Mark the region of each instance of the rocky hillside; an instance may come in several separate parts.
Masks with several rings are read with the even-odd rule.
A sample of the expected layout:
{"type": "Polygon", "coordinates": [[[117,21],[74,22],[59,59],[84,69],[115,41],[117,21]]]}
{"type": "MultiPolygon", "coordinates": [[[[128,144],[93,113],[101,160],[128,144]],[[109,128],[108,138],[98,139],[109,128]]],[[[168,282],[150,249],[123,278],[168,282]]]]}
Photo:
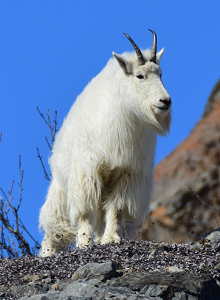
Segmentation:
{"type": "Polygon", "coordinates": [[[142,234],[143,238],[148,240],[165,241],[169,243],[178,242],[178,243],[195,241],[202,235],[220,226],[220,157],[220,80],[214,88],[209,98],[202,117],[188,137],[169,155],[160,163],[156,166],[154,176],[154,191],[150,215],[150,221],[147,219],[144,225],[142,234]]]}
{"type": "Polygon", "coordinates": [[[163,243],[157,243],[145,241],[139,241],[123,240],[118,244],[95,245],[91,248],[76,248],[72,250],[58,253],[50,257],[43,258],[26,256],[18,259],[6,259],[0,260],[0,299],[5,300],[13,299],[28,300],[68,300],[78,299],[87,300],[119,299],[174,300],[182,299],[199,300],[220,300],[219,272],[220,268],[219,261],[220,236],[218,231],[212,240],[204,239],[190,245],[184,244],[176,244],[170,245],[163,243]]]}

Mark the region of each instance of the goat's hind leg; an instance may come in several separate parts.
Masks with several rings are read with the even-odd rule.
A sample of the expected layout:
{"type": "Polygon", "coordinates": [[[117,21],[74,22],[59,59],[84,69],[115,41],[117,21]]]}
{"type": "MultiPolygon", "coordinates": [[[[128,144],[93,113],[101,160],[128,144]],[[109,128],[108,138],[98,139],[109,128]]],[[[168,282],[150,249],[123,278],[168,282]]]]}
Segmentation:
{"type": "Polygon", "coordinates": [[[102,238],[101,243],[102,244],[113,242],[120,242],[120,238],[118,232],[119,234],[120,227],[118,226],[119,220],[121,217],[121,211],[117,211],[117,209],[113,208],[111,208],[106,211],[105,220],[105,230],[102,238]]]}
{"type": "Polygon", "coordinates": [[[58,181],[53,180],[49,188],[48,192],[47,199],[40,212],[39,224],[39,228],[42,228],[45,232],[45,234],[42,243],[42,247],[40,252],[40,256],[49,256],[61,250],[66,248],[75,242],[76,230],[70,223],[69,217],[67,213],[66,199],[66,195],[61,188],[58,181]]]}
{"type": "Polygon", "coordinates": [[[42,243],[41,247],[40,256],[49,256],[62,250],[68,249],[71,245],[75,244],[76,232],[77,234],[76,228],[71,226],[70,223],[65,220],[63,222],[59,222],[56,224],[54,224],[50,230],[46,230],[45,233],[42,243]]]}
{"type": "Polygon", "coordinates": [[[44,257],[49,256],[50,256],[55,253],[59,252],[63,247],[58,243],[54,241],[54,237],[45,233],[41,246],[40,256],[44,257]]]}
{"type": "Polygon", "coordinates": [[[102,238],[104,231],[105,227],[104,212],[102,208],[98,208],[97,216],[97,220],[95,228],[95,243],[97,244],[101,243],[102,238]]]}

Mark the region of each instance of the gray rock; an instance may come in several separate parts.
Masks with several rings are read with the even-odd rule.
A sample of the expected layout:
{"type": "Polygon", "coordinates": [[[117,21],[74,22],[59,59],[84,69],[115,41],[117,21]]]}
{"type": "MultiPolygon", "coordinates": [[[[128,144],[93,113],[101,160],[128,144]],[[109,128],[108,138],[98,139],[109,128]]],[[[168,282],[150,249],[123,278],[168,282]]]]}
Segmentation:
{"type": "Polygon", "coordinates": [[[127,274],[124,276],[111,280],[110,284],[113,286],[125,287],[137,292],[141,291],[146,293],[149,290],[148,296],[153,294],[150,294],[150,290],[155,290],[155,296],[159,296],[163,299],[164,294],[169,295],[167,299],[171,299],[174,297],[180,297],[174,293],[179,293],[184,292],[184,294],[189,295],[196,296],[200,299],[209,300],[213,299],[218,300],[220,299],[220,288],[217,284],[215,280],[209,275],[197,274],[188,274],[185,272],[170,273],[160,272],[153,272],[149,273],[127,274]]]}
{"type": "Polygon", "coordinates": [[[158,297],[168,290],[168,287],[170,286],[165,285],[161,285],[151,284],[153,285],[148,285],[144,286],[144,288],[139,292],[145,294],[147,296],[154,297],[158,297]]]}
{"type": "MultiPolygon", "coordinates": [[[[110,262],[102,264],[90,263],[78,269],[74,276],[75,279],[70,279],[62,281],[57,281],[57,290],[44,291],[44,283],[40,284],[38,290],[36,286],[34,292],[39,294],[37,295],[29,294],[28,290],[26,296],[19,300],[73,300],[79,299],[84,300],[109,299],[125,299],[134,300],[138,299],[155,300],[162,300],[166,299],[175,300],[220,300],[220,288],[213,277],[207,274],[200,274],[188,273],[185,271],[179,272],[175,272],[175,268],[170,267],[173,272],[162,272],[158,271],[152,272],[126,271],[121,277],[116,271],[116,266],[110,262]]],[[[47,286],[52,288],[52,283],[48,280],[47,286]]],[[[13,297],[9,298],[0,298],[3,299],[13,299],[13,297]]]]}
{"type": "Polygon", "coordinates": [[[98,287],[97,287],[89,282],[90,281],[84,281],[80,282],[76,281],[67,286],[60,294],[59,298],[60,300],[73,299],[84,299],[82,298],[89,299],[95,297],[98,295],[98,287]]]}
{"type": "Polygon", "coordinates": [[[120,275],[120,274],[116,272],[116,264],[110,261],[103,263],[89,263],[77,269],[77,271],[73,274],[72,279],[74,279],[74,280],[87,278],[89,279],[93,278],[97,278],[102,281],[105,280],[113,278],[111,277],[116,277],[120,275]]]}
{"type": "MultiPolygon", "coordinates": [[[[68,300],[77,299],[88,299],[92,300],[101,299],[130,299],[128,300],[144,299],[148,300],[150,299],[157,300],[154,298],[148,297],[144,295],[140,295],[139,293],[136,293],[125,287],[115,287],[101,284],[99,287],[95,286],[94,287],[94,283],[91,279],[87,281],[84,280],[80,282],[75,282],[71,284],[62,292],[60,294],[59,300],[65,300],[70,299],[68,300]]],[[[158,300],[161,300],[161,298],[158,298],[158,300]]]]}
{"type": "Polygon", "coordinates": [[[166,247],[165,246],[161,246],[157,248],[153,250],[152,250],[149,256],[149,259],[153,259],[158,256],[166,250],[166,247]]]}
{"type": "Polygon", "coordinates": [[[44,294],[32,295],[34,296],[28,297],[23,297],[18,300],[59,300],[59,298],[60,292],[58,291],[49,291],[48,293],[44,294]]]}
{"type": "Polygon", "coordinates": [[[174,298],[173,296],[172,300],[199,300],[199,298],[195,296],[189,295],[183,292],[177,292],[175,293],[174,294],[174,298]]]}
{"type": "Polygon", "coordinates": [[[179,268],[175,266],[171,267],[167,267],[166,270],[167,271],[172,272],[170,273],[174,272],[175,273],[180,272],[184,272],[184,270],[179,268]]]}
{"type": "Polygon", "coordinates": [[[214,230],[200,237],[202,238],[199,239],[203,238],[211,241],[212,242],[216,242],[216,243],[220,242],[220,228],[218,228],[214,230]]]}

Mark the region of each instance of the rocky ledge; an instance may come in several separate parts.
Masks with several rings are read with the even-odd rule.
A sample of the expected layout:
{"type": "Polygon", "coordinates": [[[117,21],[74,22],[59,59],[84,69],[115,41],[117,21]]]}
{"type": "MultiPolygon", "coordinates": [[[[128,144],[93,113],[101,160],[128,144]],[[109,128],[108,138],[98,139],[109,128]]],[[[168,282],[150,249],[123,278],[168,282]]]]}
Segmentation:
{"type": "Polygon", "coordinates": [[[197,299],[220,299],[220,265],[219,261],[220,249],[219,230],[202,238],[195,243],[187,244],[172,244],[144,241],[122,240],[120,244],[95,245],[91,248],[81,249],[77,248],[45,258],[33,257],[25,257],[17,259],[2,259],[0,263],[0,299],[44,300],[57,299],[67,300],[78,299],[150,299],[158,300],[163,299],[168,300],[187,299],[192,300],[197,299]]]}

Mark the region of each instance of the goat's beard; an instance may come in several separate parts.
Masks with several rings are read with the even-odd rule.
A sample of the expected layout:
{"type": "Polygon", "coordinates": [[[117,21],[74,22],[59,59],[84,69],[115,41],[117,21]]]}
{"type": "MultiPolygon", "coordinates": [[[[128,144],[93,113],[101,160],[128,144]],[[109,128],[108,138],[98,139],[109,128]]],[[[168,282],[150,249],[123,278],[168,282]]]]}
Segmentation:
{"type": "Polygon", "coordinates": [[[169,133],[171,121],[171,111],[168,112],[164,112],[166,113],[159,114],[155,116],[158,122],[161,126],[162,127],[162,131],[163,133],[159,135],[167,135],[165,134],[169,133]]]}
{"type": "Polygon", "coordinates": [[[167,111],[169,112],[158,113],[154,113],[154,112],[150,115],[150,119],[148,120],[148,124],[155,130],[158,135],[163,136],[164,136],[169,133],[171,121],[171,110],[167,111]]]}
{"type": "Polygon", "coordinates": [[[158,135],[163,136],[164,136],[169,133],[171,121],[171,110],[165,111],[158,113],[158,111],[154,111],[150,106],[148,106],[143,109],[139,108],[139,109],[134,108],[131,104],[129,107],[135,116],[137,116],[140,121],[141,121],[143,125],[146,124],[152,128],[158,135]]]}

